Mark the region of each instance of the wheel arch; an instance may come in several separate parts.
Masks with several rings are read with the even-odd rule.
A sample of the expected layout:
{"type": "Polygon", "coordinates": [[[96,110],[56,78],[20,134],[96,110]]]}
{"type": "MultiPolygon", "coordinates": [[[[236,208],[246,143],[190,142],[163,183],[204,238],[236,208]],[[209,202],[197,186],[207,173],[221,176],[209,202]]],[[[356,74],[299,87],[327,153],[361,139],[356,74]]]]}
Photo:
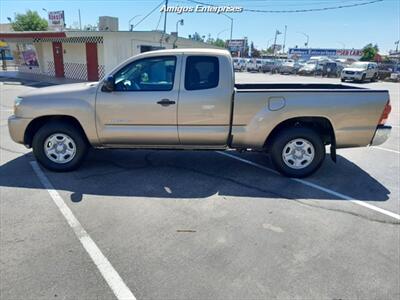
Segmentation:
{"type": "Polygon", "coordinates": [[[277,134],[281,131],[288,128],[299,127],[306,127],[315,130],[321,137],[325,145],[330,145],[335,148],[336,144],[336,140],[333,126],[331,122],[328,118],[320,116],[319,117],[313,116],[303,116],[301,117],[296,117],[285,120],[275,126],[274,128],[266,138],[264,145],[264,149],[268,151],[271,146],[274,139],[277,134]]]}
{"type": "Polygon", "coordinates": [[[79,120],[72,116],[68,115],[47,115],[45,116],[41,116],[34,119],[29,123],[25,131],[24,136],[24,143],[28,148],[32,147],[33,138],[36,133],[41,127],[50,122],[64,122],[72,125],[79,130],[82,135],[88,144],[90,144],[84,129],[79,120]]]}

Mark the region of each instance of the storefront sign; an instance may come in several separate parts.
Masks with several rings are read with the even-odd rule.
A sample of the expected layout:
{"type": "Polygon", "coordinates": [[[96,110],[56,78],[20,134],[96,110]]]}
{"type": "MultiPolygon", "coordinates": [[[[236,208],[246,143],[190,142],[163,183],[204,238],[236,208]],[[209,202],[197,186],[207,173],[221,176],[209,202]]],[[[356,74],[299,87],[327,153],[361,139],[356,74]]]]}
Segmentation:
{"type": "Polygon", "coordinates": [[[48,13],[49,25],[50,28],[54,30],[60,30],[64,29],[65,25],[65,20],[64,11],[52,11],[48,13]]]}
{"type": "Polygon", "coordinates": [[[299,57],[308,59],[311,57],[315,56],[338,57],[355,57],[353,58],[361,57],[363,54],[362,50],[358,49],[338,49],[304,48],[290,48],[288,53],[290,57],[294,57],[292,56],[299,57]]]}

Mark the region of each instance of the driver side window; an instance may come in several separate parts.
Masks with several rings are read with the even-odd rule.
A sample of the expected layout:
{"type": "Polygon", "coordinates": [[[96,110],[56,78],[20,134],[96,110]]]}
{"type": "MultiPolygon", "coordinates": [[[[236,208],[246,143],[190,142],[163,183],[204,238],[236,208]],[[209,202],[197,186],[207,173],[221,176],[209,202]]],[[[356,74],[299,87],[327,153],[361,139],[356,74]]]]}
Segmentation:
{"type": "Polygon", "coordinates": [[[146,58],[135,61],[119,70],[114,76],[115,80],[115,91],[169,91],[173,89],[176,65],[176,56],[163,56],[161,57],[154,57],[146,58]]]}

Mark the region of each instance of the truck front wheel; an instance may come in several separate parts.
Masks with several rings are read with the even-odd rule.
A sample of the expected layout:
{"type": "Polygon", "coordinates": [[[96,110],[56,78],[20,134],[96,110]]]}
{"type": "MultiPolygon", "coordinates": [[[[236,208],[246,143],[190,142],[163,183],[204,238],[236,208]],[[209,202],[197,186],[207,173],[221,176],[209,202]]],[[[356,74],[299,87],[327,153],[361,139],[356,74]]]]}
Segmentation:
{"type": "Polygon", "coordinates": [[[296,127],[294,128],[289,128],[279,132],[275,137],[270,148],[270,152],[272,163],[279,172],[289,177],[302,178],[310,175],[319,169],[325,158],[325,147],[321,138],[314,130],[303,127],[296,127]]]}
{"type": "Polygon", "coordinates": [[[88,146],[86,141],[79,129],[75,126],[66,122],[52,122],[42,126],[36,133],[34,136],[32,145],[34,154],[38,162],[46,168],[53,171],[62,172],[70,171],[76,169],[82,162],[86,154],[88,146]]]}

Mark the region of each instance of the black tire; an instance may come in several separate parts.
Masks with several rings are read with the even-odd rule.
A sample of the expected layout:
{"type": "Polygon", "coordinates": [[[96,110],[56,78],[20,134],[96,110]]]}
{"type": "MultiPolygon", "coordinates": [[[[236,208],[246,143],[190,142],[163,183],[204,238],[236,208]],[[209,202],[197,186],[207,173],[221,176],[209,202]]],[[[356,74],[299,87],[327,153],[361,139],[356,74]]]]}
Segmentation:
{"type": "Polygon", "coordinates": [[[365,82],[366,78],[366,74],[363,74],[360,82],[362,83],[365,82]]]}
{"type": "Polygon", "coordinates": [[[378,80],[378,74],[376,73],[375,72],[372,78],[371,77],[371,82],[377,82],[378,80]]]}
{"type": "Polygon", "coordinates": [[[344,80],[342,77],[341,82],[345,82],[345,78],[344,80]]]}
{"type": "Polygon", "coordinates": [[[325,146],[320,136],[312,129],[303,127],[295,127],[286,129],[285,129],[277,133],[270,147],[270,156],[273,164],[277,170],[285,176],[297,178],[302,178],[310,175],[319,169],[325,158],[325,146]],[[306,167],[299,169],[291,167],[283,160],[283,152],[286,148],[287,144],[296,139],[301,139],[306,141],[312,145],[314,149],[314,157],[306,167]]]}
{"type": "Polygon", "coordinates": [[[81,129],[67,122],[63,122],[55,121],[56,122],[51,122],[44,125],[37,131],[33,138],[32,149],[33,147],[33,153],[39,163],[47,169],[58,172],[64,172],[71,171],[79,167],[86,155],[88,148],[88,144],[84,135],[81,129]],[[55,134],[62,134],[68,136],[75,143],[75,153],[73,157],[70,161],[59,163],[52,161],[45,153],[45,140],[55,134]]]}

